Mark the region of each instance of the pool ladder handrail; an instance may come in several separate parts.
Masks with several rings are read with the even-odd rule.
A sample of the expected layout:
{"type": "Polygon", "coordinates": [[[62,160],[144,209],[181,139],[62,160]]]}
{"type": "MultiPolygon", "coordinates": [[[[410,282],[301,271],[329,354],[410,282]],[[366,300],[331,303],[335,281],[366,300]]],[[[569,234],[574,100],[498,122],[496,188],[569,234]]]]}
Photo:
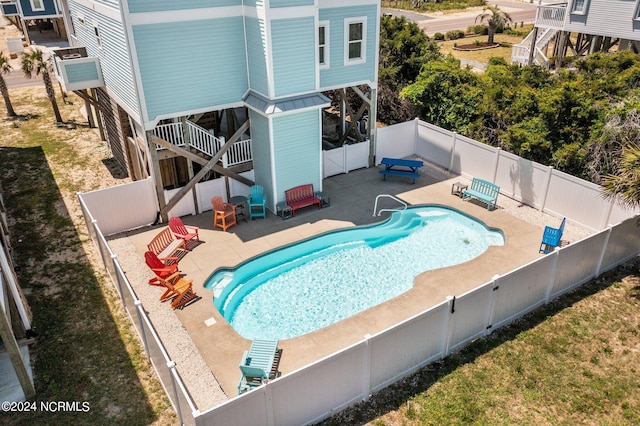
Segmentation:
{"type": "Polygon", "coordinates": [[[394,211],[399,211],[406,210],[408,206],[405,202],[401,200],[396,197],[389,194],[379,194],[376,198],[375,200],[373,212],[373,216],[379,216],[382,212],[387,211],[393,212],[394,211]],[[380,197],[387,197],[399,202],[403,205],[403,208],[399,208],[391,209],[385,208],[379,210],[377,215],[376,214],[376,213],[378,201],[380,197]]]}

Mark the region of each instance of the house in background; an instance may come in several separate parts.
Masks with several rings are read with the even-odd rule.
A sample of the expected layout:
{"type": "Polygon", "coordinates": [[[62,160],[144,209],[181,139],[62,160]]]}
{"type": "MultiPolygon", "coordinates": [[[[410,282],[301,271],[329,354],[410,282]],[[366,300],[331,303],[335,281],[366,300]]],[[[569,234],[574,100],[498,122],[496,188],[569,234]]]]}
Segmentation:
{"type": "Polygon", "coordinates": [[[364,112],[375,123],[376,85],[378,64],[379,0],[195,0],[181,1],[155,0],[67,0],[71,23],[70,48],[55,51],[54,60],[57,76],[65,88],[81,95],[100,112],[97,116],[113,153],[134,179],[154,178],[163,216],[199,181],[214,172],[249,185],[255,182],[265,188],[268,208],[275,212],[277,203],[284,200],[284,191],[296,185],[309,184],[322,191],[323,110],[330,106],[328,90],[340,94],[341,116],[339,143],[343,143],[348,133],[363,133],[373,146],[375,126],[362,127],[364,112]],[[345,100],[348,87],[362,100],[363,107],[351,109],[345,100]],[[164,188],[184,188],[165,203],[164,188]]]}
{"type": "Polygon", "coordinates": [[[22,31],[28,44],[34,42],[33,38],[35,37],[37,42],[37,33],[41,31],[52,30],[60,37],[66,41],[67,36],[65,6],[64,0],[0,0],[0,9],[3,15],[9,19],[14,25],[22,31]]]}
{"type": "Polygon", "coordinates": [[[568,55],[580,56],[587,54],[617,50],[629,50],[640,53],[640,2],[628,0],[570,0],[566,2],[539,4],[537,11],[534,29],[522,43],[513,46],[512,55],[512,62],[524,65],[535,64],[548,67],[550,57],[556,57],[556,68],[561,66],[562,58],[568,55]]]}

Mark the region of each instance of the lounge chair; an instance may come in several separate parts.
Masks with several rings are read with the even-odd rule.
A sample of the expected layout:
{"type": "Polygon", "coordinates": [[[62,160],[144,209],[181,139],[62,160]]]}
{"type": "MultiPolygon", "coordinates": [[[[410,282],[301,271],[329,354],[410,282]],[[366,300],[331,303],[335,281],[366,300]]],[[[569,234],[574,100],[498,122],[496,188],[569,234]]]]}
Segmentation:
{"type": "Polygon", "coordinates": [[[166,278],[158,278],[159,283],[167,289],[160,298],[161,302],[172,299],[171,303],[172,309],[182,308],[197,297],[196,293],[193,291],[192,286],[193,281],[189,279],[186,279],[180,276],[179,272],[177,272],[166,278]]]}
{"type": "Polygon", "coordinates": [[[199,236],[199,228],[185,225],[179,217],[170,217],[169,220],[169,227],[174,236],[178,239],[182,239],[185,243],[185,247],[189,247],[188,246],[190,242],[196,243],[200,243],[199,236]]]}
{"type": "Polygon", "coordinates": [[[146,263],[156,276],[148,281],[150,285],[162,286],[158,279],[160,278],[164,279],[179,271],[178,258],[176,257],[167,257],[159,258],[153,251],[148,251],[144,253],[146,263]]]}
{"type": "Polygon", "coordinates": [[[249,351],[245,350],[241,361],[239,365],[242,375],[238,384],[238,393],[241,394],[265,383],[265,380],[274,379],[280,375],[278,369],[282,353],[282,349],[277,349],[278,341],[266,340],[253,340],[249,351]]]}
{"type": "Polygon", "coordinates": [[[212,197],[211,203],[213,208],[214,213],[213,224],[214,228],[218,227],[225,231],[231,226],[236,225],[236,219],[235,206],[229,203],[225,203],[220,196],[212,197]]]}
{"type": "Polygon", "coordinates": [[[250,219],[254,219],[255,217],[259,217],[266,218],[266,200],[263,187],[259,185],[255,185],[250,188],[250,192],[248,198],[248,207],[249,211],[250,219]]]}
{"type": "Polygon", "coordinates": [[[549,253],[559,246],[563,232],[566,220],[564,217],[559,228],[553,228],[549,226],[545,227],[539,251],[539,253],[543,253],[545,254],[549,253]]]}

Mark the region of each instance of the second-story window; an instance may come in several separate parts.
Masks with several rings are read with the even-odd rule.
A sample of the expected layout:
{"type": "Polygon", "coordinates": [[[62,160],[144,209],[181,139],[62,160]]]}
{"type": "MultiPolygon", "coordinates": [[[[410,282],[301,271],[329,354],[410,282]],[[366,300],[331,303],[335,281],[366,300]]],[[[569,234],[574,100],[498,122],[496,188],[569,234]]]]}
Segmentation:
{"type": "Polygon", "coordinates": [[[572,5],[571,12],[571,13],[576,14],[586,14],[586,12],[588,5],[589,0],[574,0],[572,5]]]}
{"type": "Polygon", "coordinates": [[[634,12],[633,19],[637,21],[640,20],[640,0],[636,0],[636,6],[634,12]]]}
{"type": "Polygon", "coordinates": [[[345,50],[345,64],[348,65],[366,62],[366,17],[345,19],[345,39],[346,43],[345,50]]]}
{"type": "Polygon", "coordinates": [[[329,28],[329,21],[320,21],[318,29],[318,61],[321,68],[325,68],[329,67],[329,28]]]}
{"type": "Polygon", "coordinates": [[[32,11],[41,11],[45,10],[45,8],[42,0],[30,0],[31,7],[32,11]]]}
{"type": "Polygon", "coordinates": [[[99,30],[98,23],[96,22],[93,23],[94,27],[94,31],[96,39],[96,43],[98,48],[102,49],[102,42],[99,30]]]}

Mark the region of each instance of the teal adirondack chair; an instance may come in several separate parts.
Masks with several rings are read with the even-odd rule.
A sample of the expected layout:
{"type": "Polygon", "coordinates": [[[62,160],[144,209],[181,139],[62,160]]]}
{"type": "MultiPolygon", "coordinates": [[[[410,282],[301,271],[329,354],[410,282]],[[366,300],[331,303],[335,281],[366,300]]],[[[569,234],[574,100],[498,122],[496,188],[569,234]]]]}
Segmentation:
{"type": "Polygon", "coordinates": [[[554,250],[554,248],[559,246],[563,232],[566,220],[564,217],[559,228],[554,228],[546,226],[543,234],[542,241],[540,246],[539,253],[547,254],[554,250]]]}
{"type": "Polygon", "coordinates": [[[250,192],[248,198],[248,204],[249,214],[251,219],[258,217],[266,218],[266,198],[264,194],[264,190],[262,186],[258,185],[255,185],[250,188],[250,192]]]}

